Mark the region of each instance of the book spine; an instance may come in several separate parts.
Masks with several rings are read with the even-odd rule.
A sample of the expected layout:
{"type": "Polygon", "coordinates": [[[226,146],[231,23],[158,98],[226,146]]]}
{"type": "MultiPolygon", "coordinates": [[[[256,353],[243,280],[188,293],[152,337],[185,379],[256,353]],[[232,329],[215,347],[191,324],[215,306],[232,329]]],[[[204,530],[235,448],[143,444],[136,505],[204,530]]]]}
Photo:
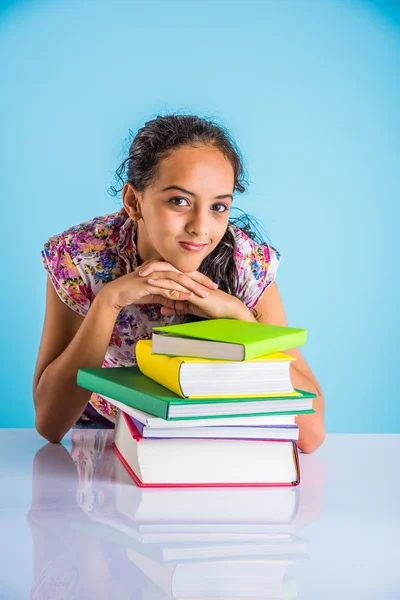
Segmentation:
{"type": "Polygon", "coordinates": [[[151,354],[151,340],[139,340],[136,346],[136,356],[138,367],[143,374],[183,398],[185,398],[180,385],[180,374],[181,360],[177,357],[173,357],[165,355],[151,354]]]}
{"type": "Polygon", "coordinates": [[[152,396],[117,383],[98,378],[85,370],[78,370],[77,381],[77,385],[95,393],[113,398],[118,401],[131,407],[136,408],[157,417],[168,420],[168,415],[169,403],[152,396]]]}

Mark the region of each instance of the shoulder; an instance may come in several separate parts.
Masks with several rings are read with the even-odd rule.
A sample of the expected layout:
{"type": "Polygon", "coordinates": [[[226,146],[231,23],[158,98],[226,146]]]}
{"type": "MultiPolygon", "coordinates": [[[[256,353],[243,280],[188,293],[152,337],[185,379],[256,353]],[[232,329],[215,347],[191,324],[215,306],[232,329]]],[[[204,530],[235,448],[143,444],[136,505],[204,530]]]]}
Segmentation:
{"type": "Polygon", "coordinates": [[[128,242],[132,237],[131,233],[132,223],[124,209],[117,212],[94,218],[71,227],[59,234],[50,237],[43,247],[41,252],[42,262],[60,298],[70,307],[80,314],[84,316],[97,293],[103,285],[127,271],[130,257],[127,253],[133,249],[128,247],[128,242]]]}
{"type": "Polygon", "coordinates": [[[271,245],[264,242],[260,243],[251,238],[241,229],[231,223],[230,227],[235,239],[235,244],[234,257],[238,273],[238,296],[249,308],[253,308],[260,298],[265,289],[275,280],[279,264],[282,256],[281,252],[271,245]]]}
{"type": "Polygon", "coordinates": [[[64,250],[68,252],[69,256],[73,259],[83,254],[91,254],[100,252],[116,246],[119,240],[120,230],[127,218],[127,216],[124,210],[106,215],[100,216],[71,227],[59,234],[50,237],[45,246],[45,250],[50,251],[56,248],[58,252],[64,250]]]}

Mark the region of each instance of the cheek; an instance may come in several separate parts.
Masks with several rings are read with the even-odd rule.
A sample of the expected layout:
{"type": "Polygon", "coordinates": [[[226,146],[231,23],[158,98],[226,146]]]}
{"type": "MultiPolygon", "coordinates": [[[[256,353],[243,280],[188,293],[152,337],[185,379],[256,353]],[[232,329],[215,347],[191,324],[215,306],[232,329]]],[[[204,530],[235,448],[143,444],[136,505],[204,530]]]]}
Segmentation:
{"type": "Polygon", "coordinates": [[[213,248],[217,246],[224,236],[226,232],[228,225],[228,217],[224,221],[214,225],[212,229],[212,235],[211,235],[213,242],[213,248]]]}
{"type": "Polygon", "coordinates": [[[165,213],[152,211],[144,217],[145,219],[147,233],[151,242],[155,245],[164,245],[167,240],[173,235],[174,227],[174,223],[165,213]]]}

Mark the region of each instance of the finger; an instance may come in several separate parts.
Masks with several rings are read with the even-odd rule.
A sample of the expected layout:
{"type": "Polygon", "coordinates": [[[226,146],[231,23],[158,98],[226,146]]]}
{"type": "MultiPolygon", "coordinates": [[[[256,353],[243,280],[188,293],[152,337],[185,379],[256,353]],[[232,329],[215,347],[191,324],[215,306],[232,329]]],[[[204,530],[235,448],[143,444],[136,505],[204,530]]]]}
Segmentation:
{"type": "Polygon", "coordinates": [[[196,271],[185,273],[181,272],[168,262],[164,262],[158,263],[154,262],[146,268],[143,272],[139,272],[142,276],[145,275],[151,274],[155,271],[168,271],[168,265],[170,265],[172,270],[175,272],[181,273],[187,277],[192,279],[198,283],[210,289],[218,289],[218,284],[214,282],[208,277],[200,272],[196,271]]]}
{"type": "MultiPolygon", "coordinates": [[[[161,261],[158,259],[152,259],[142,264],[138,270],[139,275],[143,277],[151,274],[156,271],[165,271],[172,270],[175,272],[181,272],[175,267],[170,263],[166,261],[161,261]]],[[[214,282],[209,278],[205,275],[197,271],[194,271],[186,274],[187,275],[199,283],[211,289],[215,289],[218,288],[218,284],[214,282]]]]}
{"type": "Polygon", "coordinates": [[[162,278],[159,274],[155,273],[148,281],[151,285],[156,285],[161,287],[166,288],[170,285],[171,280],[177,282],[184,288],[191,291],[201,298],[205,298],[209,295],[209,291],[205,287],[200,284],[196,282],[187,275],[183,273],[166,272],[162,278]]]}
{"type": "Polygon", "coordinates": [[[199,283],[211,289],[216,289],[218,288],[218,284],[212,281],[210,278],[203,274],[198,271],[194,271],[186,274],[199,283]]]}
{"type": "Polygon", "coordinates": [[[170,281],[168,287],[164,288],[149,284],[148,286],[149,290],[149,293],[156,295],[160,295],[168,299],[177,300],[185,300],[190,298],[194,295],[192,292],[180,287],[177,289],[178,284],[170,281]]]}
{"type": "Polygon", "coordinates": [[[143,304],[160,304],[168,306],[173,306],[173,302],[174,302],[172,299],[166,298],[158,293],[154,294],[149,292],[150,293],[142,298],[141,297],[140,303],[143,304]]]}
{"type": "Polygon", "coordinates": [[[143,277],[148,275],[156,271],[174,271],[179,272],[179,270],[169,263],[165,261],[161,261],[158,259],[153,259],[147,262],[147,264],[143,263],[138,270],[139,275],[143,277]]]}
{"type": "Polygon", "coordinates": [[[152,263],[158,260],[158,262],[161,262],[157,259],[156,259],[152,258],[154,259],[149,259],[145,261],[144,261],[137,267],[137,271],[140,271],[144,269],[152,263]]]}
{"type": "MultiPolygon", "coordinates": [[[[156,271],[168,271],[172,270],[176,272],[180,273],[180,271],[170,263],[166,261],[161,261],[158,259],[152,259],[142,264],[138,270],[139,276],[144,277],[150,275],[156,271]]],[[[205,275],[197,271],[196,271],[185,274],[204,286],[211,289],[217,289],[218,285],[205,275]]]]}
{"type": "MultiPolygon", "coordinates": [[[[192,292],[194,291],[185,286],[180,273],[171,272],[167,272],[163,277],[158,273],[153,274],[153,277],[147,279],[148,284],[154,287],[156,286],[160,288],[167,289],[173,289],[184,292],[192,292]]],[[[190,279],[189,278],[189,283],[192,283],[190,279]]]]}

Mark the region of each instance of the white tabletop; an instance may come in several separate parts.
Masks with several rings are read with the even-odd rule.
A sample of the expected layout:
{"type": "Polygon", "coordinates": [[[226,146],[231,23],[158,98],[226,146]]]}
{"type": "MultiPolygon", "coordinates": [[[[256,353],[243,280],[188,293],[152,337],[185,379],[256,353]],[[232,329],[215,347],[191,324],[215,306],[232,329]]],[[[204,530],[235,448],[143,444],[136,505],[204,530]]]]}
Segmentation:
{"type": "Polygon", "coordinates": [[[302,483],[296,488],[190,490],[173,490],[171,494],[158,490],[140,490],[129,478],[111,449],[113,431],[75,430],[66,437],[62,445],[47,444],[34,430],[4,430],[0,431],[0,553],[0,599],[97,599],[114,599],[219,598],[374,599],[400,599],[400,487],[397,470],[400,454],[400,435],[329,435],[321,448],[313,455],[300,455],[302,483]]]}

